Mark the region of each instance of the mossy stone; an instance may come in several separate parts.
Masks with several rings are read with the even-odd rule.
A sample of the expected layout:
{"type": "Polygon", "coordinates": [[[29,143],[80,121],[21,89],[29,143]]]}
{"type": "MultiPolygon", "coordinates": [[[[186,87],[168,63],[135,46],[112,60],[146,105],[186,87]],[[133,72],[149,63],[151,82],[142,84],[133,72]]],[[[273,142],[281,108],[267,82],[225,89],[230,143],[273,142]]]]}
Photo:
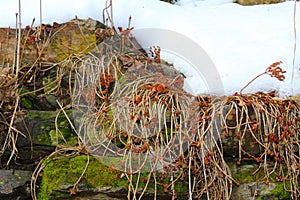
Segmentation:
{"type": "MultiPolygon", "coordinates": [[[[48,200],[49,199],[55,199],[61,197],[70,197],[69,189],[75,184],[83,172],[88,160],[86,155],[82,155],[71,158],[58,158],[48,163],[46,159],[44,162],[46,166],[43,171],[41,184],[38,193],[38,199],[48,200]]],[[[123,193],[119,195],[127,195],[128,181],[123,172],[110,168],[98,160],[94,157],[90,156],[90,158],[87,169],[82,178],[78,186],[79,191],[103,191],[109,193],[123,193]]],[[[141,192],[146,185],[145,181],[141,181],[148,178],[149,174],[145,172],[139,175],[135,174],[132,175],[132,183],[134,188],[136,183],[138,183],[138,191],[141,192]]],[[[188,190],[188,180],[182,181],[181,180],[176,182],[175,187],[175,191],[180,195],[186,197],[186,193],[188,190]]],[[[146,195],[150,196],[154,194],[154,182],[151,178],[145,194],[146,195]]],[[[157,194],[161,196],[167,196],[170,194],[164,192],[164,188],[157,184],[157,194]]],[[[170,177],[163,180],[158,180],[162,183],[169,183],[170,177]]]]}

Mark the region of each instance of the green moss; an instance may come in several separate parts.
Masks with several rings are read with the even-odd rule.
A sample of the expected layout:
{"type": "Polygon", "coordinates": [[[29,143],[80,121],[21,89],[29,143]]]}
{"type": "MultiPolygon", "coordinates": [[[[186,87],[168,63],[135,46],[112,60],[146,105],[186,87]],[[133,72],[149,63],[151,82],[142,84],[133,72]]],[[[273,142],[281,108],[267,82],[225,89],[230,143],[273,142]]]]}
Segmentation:
{"type": "MultiPolygon", "coordinates": [[[[272,190],[266,195],[261,196],[257,197],[257,200],[263,200],[267,199],[278,200],[289,200],[291,196],[291,193],[285,190],[285,187],[283,182],[277,182],[275,188],[272,190]]],[[[288,184],[287,182],[286,184],[288,184]]]]}
{"type": "Polygon", "coordinates": [[[43,78],[44,94],[55,94],[57,86],[58,86],[57,83],[57,75],[55,70],[52,70],[48,76],[44,76],[43,78]]]}
{"type": "Polygon", "coordinates": [[[251,169],[245,169],[238,172],[237,172],[233,174],[233,178],[237,181],[241,183],[255,182],[257,180],[257,176],[253,175],[252,176],[253,170],[251,169]]]}
{"type": "MultiPolygon", "coordinates": [[[[67,185],[72,186],[78,179],[84,170],[87,162],[87,156],[78,156],[68,159],[61,159],[49,162],[44,169],[43,173],[41,186],[38,195],[39,199],[53,199],[59,197],[57,191],[61,189],[67,185]]],[[[110,186],[115,187],[126,186],[127,184],[125,179],[117,179],[116,176],[119,172],[115,172],[92,157],[91,159],[86,172],[81,182],[90,188],[98,188],[110,186]]]]}
{"type": "MultiPolygon", "coordinates": [[[[242,184],[242,183],[261,182],[265,174],[263,170],[258,171],[254,176],[252,172],[256,171],[256,168],[253,169],[241,168],[235,165],[232,165],[234,173],[233,172],[233,177],[234,179],[242,184]]],[[[284,184],[286,184],[286,188],[289,188],[288,182],[284,183],[285,182],[275,182],[276,185],[274,189],[272,190],[266,195],[261,196],[257,197],[257,200],[272,199],[278,199],[282,200],[286,199],[290,199],[290,195],[292,194],[284,189],[285,188],[284,184]]],[[[276,173],[274,173],[270,175],[270,180],[272,183],[272,180],[276,180],[276,173]]],[[[262,191],[267,190],[263,186],[260,190],[262,191]]]]}
{"type": "Polygon", "coordinates": [[[290,199],[291,193],[287,191],[286,192],[285,185],[282,181],[282,183],[278,183],[275,188],[271,191],[270,195],[267,196],[273,196],[278,197],[278,199],[282,200],[286,199],[290,199]]]}
{"type": "MultiPolygon", "coordinates": [[[[66,117],[62,111],[57,118],[57,128],[55,125],[56,121],[56,117],[58,113],[57,111],[39,111],[31,110],[26,112],[26,118],[28,119],[29,123],[33,125],[32,132],[39,133],[36,134],[35,143],[39,143],[39,144],[56,146],[58,141],[59,144],[65,144],[65,140],[68,145],[76,145],[78,139],[77,134],[73,132],[71,127],[66,117]],[[55,129],[58,128],[58,130],[55,129]]],[[[71,120],[72,110],[65,111],[71,120]]]]}
{"type": "Polygon", "coordinates": [[[26,116],[31,120],[36,118],[40,118],[42,121],[51,119],[51,121],[56,118],[57,112],[55,111],[44,111],[28,110],[30,111],[26,112],[26,116]]]}
{"type": "MultiPolygon", "coordinates": [[[[72,158],[58,159],[47,164],[43,171],[42,180],[38,194],[39,199],[54,199],[60,197],[64,194],[58,192],[58,191],[72,187],[76,182],[84,170],[87,162],[87,156],[77,156],[72,158]]],[[[83,187],[88,190],[97,189],[107,187],[117,188],[124,187],[128,187],[128,185],[126,177],[120,178],[121,172],[113,169],[103,164],[94,157],[90,157],[90,162],[88,166],[87,170],[83,177],[79,185],[79,189],[83,187]]],[[[141,173],[138,181],[138,175],[133,175],[132,180],[133,185],[138,184],[138,188],[144,189],[146,183],[141,179],[147,180],[148,176],[148,173],[141,173]]],[[[183,193],[188,191],[187,181],[178,181],[175,185],[175,191],[178,193],[183,193]]],[[[147,189],[147,191],[153,191],[154,185],[154,180],[151,179],[147,189]]],[[[159,194],[165,194],[163,186],[158,185],[157,188],[159,194]]],[[[166,183],[170,183],[168,177],[161,181],[158,177],[160,184],[166,183]]]]}
{"type": "Polygon", "coordinates": [[[39,109],[39,105],[35,102],[39,102],[39,98],[33,93],[35,92],[32,92],[24,88],[20,88],[18,91],[19,96],[20,94],[21,100],[21,107],[27,109],[39,109]]]}
{"type": "Polygon", "coordinates": [[[70,27],[65,28],[67,29],[62,30],[62,33],[58,33],[58,36],[54,37],[55,38],[51,41],[50,46],[51,51],[55,51],[56,56],[56,60],[63,60],[71,55],[76,54],[87,54],[95,47],[91,44],[95,44],[97,39],[95,35],[93,34],[89,34],[87,33],[83,35],[82,34],[78,29],[77,25],[76,24],[73,30],[71,27],[75,25],[70,25],[70,27]]]}

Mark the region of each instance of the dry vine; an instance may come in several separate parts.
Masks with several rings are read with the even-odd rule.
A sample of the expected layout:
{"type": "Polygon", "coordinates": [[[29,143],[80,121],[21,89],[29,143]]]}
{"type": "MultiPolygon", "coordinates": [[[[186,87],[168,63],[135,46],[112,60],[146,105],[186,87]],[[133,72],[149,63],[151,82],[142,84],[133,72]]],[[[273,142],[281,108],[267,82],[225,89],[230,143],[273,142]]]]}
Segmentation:
{"type": "MultiPolygon", "coordinates": [[[[275,97],[272,93],[268,94],[262,93],[247,95],[242,94],[229,97],[216,98],[210,97],[195,97],[182,90],[183,76],[171,66],[166,66],[158,62],[157,49],[150,54],[155,59],[151,60],[132,45],[130,38],[117,35],[101,45],[98,51],[82,61],[82,71],[78,71],[78,76],[75,95],[76,108],[85,114],[79,118],[80,122],[79,130],[83,141],[93,155],[110,163],[112,167],[128,173],[129,184],[128,195],[131,199],[140,199],[145,192],[139,193],[138,183],[133,183],[133,173],[139,177],[145,172],[156,181],[155,170],[173,177],[170,184],[155,183],[164,187],[166,192],[170,190],[172,194],[177,194],[173,186],[179,178],[187,177],[190,183],[190,198],[226,199],[230,199],[232,184],[240,184],[234,180],[223,156],[223,143],[228,136],[238,139],[239,154],[238,165],[244,160],[253,160],[260,164],[256,173],[261,170],[265,173],[259,180],[268,184],[273,174],[281,181],[289,180],[288,186],[294,199],[299,194],[297,180],[299,162],[297,152],[299,142],[297,137],[299,116],[299,103],[292,100],[275,97]],[[253,142],[261,151],[254,155],[247,151],[247,142],[253,142]],[[287,174],[281,169],[288,169],[287,174]],[[121,46],[125,44],[130,46],[121,46]]],[[[265,72],[258,76],[268,74],[277,78],[282,81],[284,72],[277,62],[269,66],[265,72]]]]}

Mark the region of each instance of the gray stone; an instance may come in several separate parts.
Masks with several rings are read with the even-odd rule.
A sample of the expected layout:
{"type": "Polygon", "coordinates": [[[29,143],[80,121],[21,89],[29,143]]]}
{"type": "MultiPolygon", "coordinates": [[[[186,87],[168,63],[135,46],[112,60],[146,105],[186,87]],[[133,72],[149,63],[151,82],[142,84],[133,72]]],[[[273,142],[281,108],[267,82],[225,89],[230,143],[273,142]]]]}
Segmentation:
{"type": "Polygon", "coordinates": [[[0,170],[0,194],[10,194],[14,192],[14,190],[25,185],[26,183],[30,182],[32,173],[31,171],[15,170],[0,170]]]}

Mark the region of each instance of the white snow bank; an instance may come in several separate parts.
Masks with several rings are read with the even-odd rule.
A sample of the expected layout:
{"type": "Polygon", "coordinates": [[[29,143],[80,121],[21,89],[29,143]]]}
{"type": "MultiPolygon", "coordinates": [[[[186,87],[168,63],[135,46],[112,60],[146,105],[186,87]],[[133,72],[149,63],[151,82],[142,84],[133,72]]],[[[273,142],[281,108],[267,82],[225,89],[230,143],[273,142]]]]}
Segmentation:
{"type": "MultiPolygon", "coordinates": [[[[238,91],[257,74],[264,72],[269,65],[276,61],[283,61],[282,67],[287,71],[285,82],[280,82],[276,79],[265,76],[255,81],[245,92],[250,92],[276,90],[283,96],[296,94],[300,94],[300,58],[299,54],[300,42],[300,27],[297,27],[297,48],[293,82],[292,80],[293,64],[294,38],[293,15],[294,5],[292,1],[278,4],[251,6],[241,6],[228,0],[180,0],[177,6],[156,0],[113,0],[115,26],[127,27],[129,15],[133,17],[131,25],[136,29],[145,28],[162,28],[172,30],[185,35],[199,44],[208,54],[215,64],[221,76],[226,94],[230,95],[238,91]]],[[[82,18],[93,18],[102,21],[102,10],[105,4],[106,0],[92,0],[86,1],[78,0],[42,1],[44,23],[65,22],[75,17],[82,18]]],[[[3,0],[0,9],[0,27],[15,27],[15,14],[18,10],[16,0],[3,0]]],[[[22,26],[31,24],[32,18],[36,18],[36,26],[39,22],[39,2],[35,0],[22,0],[22,26]]],[[[296,26],[300,21],[300,14],[296,14],[296,26]]],[[[297,2],[297,13],[300,9],[300,3],[297,2]]]]}

